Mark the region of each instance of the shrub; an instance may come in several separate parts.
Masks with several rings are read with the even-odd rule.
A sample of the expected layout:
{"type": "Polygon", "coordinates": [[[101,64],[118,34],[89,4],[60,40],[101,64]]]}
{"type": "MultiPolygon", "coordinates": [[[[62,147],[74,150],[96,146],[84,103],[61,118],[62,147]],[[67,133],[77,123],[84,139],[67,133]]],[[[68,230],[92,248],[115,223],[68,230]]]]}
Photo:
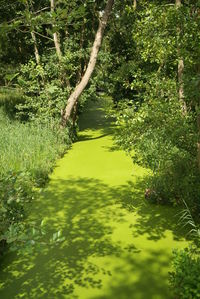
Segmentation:
{"type": "MultiPolygon", "coordinates": [[[[22,172],[16,173],[12,172],[0,179],[0,240],[3,246],[3,242],[7,241],[8,236],[6,236],[7,231],[15,224],[15,225],[19,223],[24,219],[25,215],[25,208],[27,204],[33,199],[33,183],[30,174],[22,172]]],[[[12,241],[9,242],[12,243],[12,241]]]]}
{"type": "Polygon", "coordinates": [[[174,293],[176,299],[195,299],[200,298],[200,274],[199,276],[200,270],[200,252],[195,248],[188,248],[178,251],[174,251],[173,256],[173,270],[170,274],[170,283],[174,293]]]}
{"type": "MultiPolygon", "coordinates": [[[[197,133],[193,121],[193,113],[189,111],[187,116],[183,117],[179,104],[175,95],[171,91],[171,98],[167,93],[170,93],[168,86],[172,85],[170,79],[167,86],[166,82],[166,95],[162,88],[163,98],[154,98],[154,94],[150,94],[147,102],[139,103],[124,104],[119,109],[116,114],[119,127],[116,138],[117,143],[124,149],[132,154],[134,162],[151,170],[152,175],[149,180],[147,186],[151,189],[155,191],[158,196],[164,202],[176,205],[182,202],[183,198],[192,210],[192,214],[197,214],[200,210],[200,200],[199,202],[200,190],[198,181],[199,179],[199,172],[197,168],[196,157],[196,147],[197,133]]],[[[151,86],[153,91],[153,81],[151,86]]]]}

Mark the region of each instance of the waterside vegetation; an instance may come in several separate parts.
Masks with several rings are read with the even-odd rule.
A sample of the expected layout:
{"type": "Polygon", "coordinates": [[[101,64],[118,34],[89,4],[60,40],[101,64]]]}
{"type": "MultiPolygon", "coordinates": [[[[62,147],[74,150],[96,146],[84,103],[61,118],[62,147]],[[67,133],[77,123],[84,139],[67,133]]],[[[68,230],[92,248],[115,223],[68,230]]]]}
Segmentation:
{"type": "Polygon", "coordinates": [[[153,204],[177,208],[182,210],[179,216],[179,225],[185,227],[193,241],[191,246],[183,250],[174,252],[173,269],[169,279],[177,299],[199,298],[200,290],[199,266],[200,226],[200,87],[200,1],[192,0],[134,0],[116,1],[46,0],[37,1],[31,0],[10,1],[0,0],[0,182],[0,241],[3,253],[6,247],[17,249],[17,243],[34,245],[35,227],[26,223],[30,205],[38,195],[38,191],[48,180],[48,176],[55,166],[55,161],[64,154],[76,138],[78,130],[78,119],[89,101],[108,96],[113,100],[108,113],[116,122],[115,144],[130,155],[134,163],[150,170],[143,187],[144,199],[153,204]]]}

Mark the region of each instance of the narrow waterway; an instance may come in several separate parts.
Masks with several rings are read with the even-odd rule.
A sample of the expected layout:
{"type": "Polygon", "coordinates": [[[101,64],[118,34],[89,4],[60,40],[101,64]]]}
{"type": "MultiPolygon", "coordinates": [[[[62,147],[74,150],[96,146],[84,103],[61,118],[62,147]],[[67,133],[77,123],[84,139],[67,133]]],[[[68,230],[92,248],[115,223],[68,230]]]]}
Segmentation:
{"type": "Polygon", "coordinates": [[[180,248],[186,245],[180,230],[177,226],[177,219],[175,210],[169,207],[150,205],[144,199],[144,182],[147,171],[133,164],[130,158],[123,152],[116,149],[112,140],[113,124],[105,118],[103,104],[95,103],[89,105],[82,116],[79,136],[79,140],[73,144],[72,148],[58,163],[50,178],[50,182],[37,201],[33,205],[30,217],[40,223],[43,218],[51,231],[62,230],[65,241],[54,246],[46,245],[36,252],[18,257],[16,253],[8,254],[1,263],[0,274],[0,299],[39,299],[65,299],[171,299],[168,283],[168,276],[173,248],[180,248]]]}

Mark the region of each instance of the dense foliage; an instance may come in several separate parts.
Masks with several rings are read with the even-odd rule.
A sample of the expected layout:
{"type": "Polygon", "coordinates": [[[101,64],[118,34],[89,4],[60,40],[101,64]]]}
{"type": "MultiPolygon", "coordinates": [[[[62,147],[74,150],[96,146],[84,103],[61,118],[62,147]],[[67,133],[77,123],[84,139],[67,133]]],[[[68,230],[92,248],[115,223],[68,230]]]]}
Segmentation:
{"type": "MultiPolygon", "coordinates": [[[[1,124],[0,133],[0,211],[1,215],[0,230],[0,239],[2,246],[9,242],[14,248],[20,238],[24,238],[23,230],[27,232],[24,225],[27,213],[27,207],[36,195],[35,188],[44,185],[48,178],[49,173],[54,165],[56,159],[67,149],[74,137],[75,130],[70,127],[60,131],[60,117],[70,92],[81,78],[85,69],[90,49],[98,23],[98,10],[105,4],[101,1],[95,4],[90,1],[57,1],[52,9],[50,1],[44,0],[39,2],[30,0],[11,1],[0,0],[0,56],[1,60],[0,64],[1,72],[0,82],[1,86],[0,93],[0,120],[1,124]],[[57,45],[55,41],[55,33],[57,38],[57,45]],[[56,47],[60,49],[60,53],[56,47]]],[[[102,81],[100,71],[98,77],[94,76],[88,89],[83,95],[79,105],[79,112],[86,100],[93,96],[95,100],[96,81],[102,81]]],[[[101,55],[100,60],[105,60],[105,56],[101,55]]],[[[75,118],[72,125],[75,126],[75,118]]]]}
{"type": "Polygon", "coordinates": [[[117,141],[124,149],[132,154],[135,162],[151,169],[153,174],[148,187],[153,189],[163,201],[178,204],[185,200],[197,219],[200,211],[199,159],[197,149],[199,137],[199,129],[197,125],[199,114],[199,87],[198,58],[200,37],[199,32],[200,23],[199,16],[199,6],[198,2],[184,5],[178,8],[171,1],[163,1],[161,5],[156,0],[149,3],[140,0],[136,10],[128,4],[122,13],[122,18],[116,20],[115,31],[110,38],[111,53],[114,58],[112,66],[114,70],[110,77],[113,96],[117,102],[118,109],[115,113],[119,127],[119,131],[117,135],[117,141]],[[177,69],[181,60],[185,61],[181,79],[177,69]],[[116,53],[116,43],[120,39],[121,43],[116,53]],[[180,97],[180,89],[184,89],[184,97],[180,97]]]}
{"type": "Polygon", "coordinates": [[[200,270],[200,256],[196,249],[195,250],[191,248],[183,250],[174,252],[173,267],[174,272],[171,273],[170,278],[170,282],[174,289],[176,298],[187,299],[200,298],[200,278],[199,274],[200,270]]]}
{"type": "Polygon", "coordinates": [[[19,245],[17,248],[25,243],[29,244],[34,235],[26,233],[30,231],[30,224],[26,222],[26,217],[30,208],[30,204],[37,195],[36,188],[42,187],[47,180],[49,172],[52,170],[56,160],[66,149],[70,144],[69,134],[60,134],[51,128],[52,123],[43,125],[38,123],[29,123],[25,124],[18,121],[11,121],[5,113],[3,109],[0,110],[0,120],[1,124],[0,131],[0,239],[1,245],[5,246],[6,243],[12,245],[12,248],[16,248],[17,243],[19,245]]]}
{"type": "MultiPolygon", "coordinates": [[[[183,1],[181,6],[175,4],[182,1],[145,1],[139,0],[137,4],[137,8],[128,2],[123,11],[120,5],[116,8],[120,17],[113,21],[114,25],[110,32],[110,51],[112,59],[110,79],[111,92],[115,101],[115,108],[111,111],[117,119],[118,131],[116,135],[116,142],[133,157],[133,161],[150,169],[152,174],[146,182],[147,187],[145,195],[148,201],[156,203],[178,205],[183,207],[183,214],[180,221],[181,225],[187,225],[189,231],[193,232],[194,228],[199,233],[200,197],[200,183],[199,179],[200,171],[199,138],[199,111],[200,105],[199,98],[199,80],[200,30],[200,1],[183,1]]],[[[198,281],[195,285],[195,279],[198,275],[199,252],[194,259],[189,251],[177,252],[174,258],[174,271],[171,282],[175,290],[176,298],[198,298],[199,290],[198,281]]]]}
{"type": "MultiPolygon", "coordinates": [[[[110,23],[99,55],[97,68],[88,88],[79,100],[79,112],[87,99],[95,99],[99,92],[105,92],[113,97],[114,105],[112,112],[117,121],[118,127],[116,142],[133,157],[134,162],[150,169],[152,174],[147,181],[147,196],[151,195],[150,201],[158,203],[185,206],[197,231],[199,230],[200,201],[200,98],[199,94],[200,80],[200,1],[157,0],[121,1],[116,0],[110,23]]],[[[74,0],[70,1],[58,0],[52,8],[49,0],[36,1],[30,0],[10,1],[0,0],[0,86],[1,123],[0,134],[0,211],[1,215],[0,230],[0,241],[9,240],[8,233],[12,226],[17,231],[24,218],[26,205],[33,196],[33,187],[44,183],[56,159],[70,143],[73,138],[74,130],[70,127],[61,132],[60,127],[60,118],[68,97],[85,72],[89,58],[90,49],[98,26],[98,20],[106,1],[74,0]]],[[[199,286],[193,288],[190,282],[194,280],[198,269],[198,253],[193,257],[189,250],[175,254],[174,271],[171,281],[176,290],[176,298],[198,298],[199,286]],[[190,276],[190,267],[194,270],[190,276]],[[187,273],[184,277],[183,270],[187,273]]],[[[72,118],[72,128],[76,127],[76,110],[72,118]]],[[[191,225],[186,213],[184,219],[186,224],[191,225]]]]}

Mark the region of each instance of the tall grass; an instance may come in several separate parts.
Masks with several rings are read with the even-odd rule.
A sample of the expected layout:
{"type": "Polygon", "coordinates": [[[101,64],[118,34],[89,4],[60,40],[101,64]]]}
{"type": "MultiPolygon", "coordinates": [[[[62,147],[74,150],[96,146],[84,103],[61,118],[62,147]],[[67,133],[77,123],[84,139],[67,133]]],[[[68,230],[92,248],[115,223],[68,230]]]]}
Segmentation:
{"type": "Polygon", "coordinates": [[[51,170],[54,164],[55,159],[65,150],[66,146],[64,142],[64,136],[53,131],[50,127],[50,125],[42,125],[34,123],[26,123],[24,124],[17,121],[10,121],[2,109],[0,109],[0,177],[5,176],[9,171],[20,172],[30,172],[33,177],[37,179],[45,178],[51,170]]]}
{"type": "Polygon", "coordinates": [[[0,87],[0,105],[4,104],[8,102],[17,102],[21,100],[22,100],[23,96],[23,94],[21,90],[19,89],[14,88],[10,87],[0,87]]]}
{"type": "Polygon", "coordinates": [[[23,93],[20,89],[14,88],[4,87],[0,87],[0,107],[3,107],[7,114],[13,117],[15,116],[16,109],[16,105],[24,102],[24,97],[23,93]]]}
{"type": "Polygon", "coordinates": [[[4,244],[10,244],[13,249],[17,243],[24,244],[21,239],[25,240],[29,237],[25,228],[27,224],[24,222],[29,208],[29,202],[34,199],[33,191],[35,186],[42,186],[46,182],[49,173],[52,170],[56,160],[66,149],[70,143],[69,133],[66,131],[62,133],[55,129],[56,125],[52,122],[50,124],[30,123],[22,123],[8,116],[3,106],[0,109],[0,255],[4,248],[4,244]]]}

